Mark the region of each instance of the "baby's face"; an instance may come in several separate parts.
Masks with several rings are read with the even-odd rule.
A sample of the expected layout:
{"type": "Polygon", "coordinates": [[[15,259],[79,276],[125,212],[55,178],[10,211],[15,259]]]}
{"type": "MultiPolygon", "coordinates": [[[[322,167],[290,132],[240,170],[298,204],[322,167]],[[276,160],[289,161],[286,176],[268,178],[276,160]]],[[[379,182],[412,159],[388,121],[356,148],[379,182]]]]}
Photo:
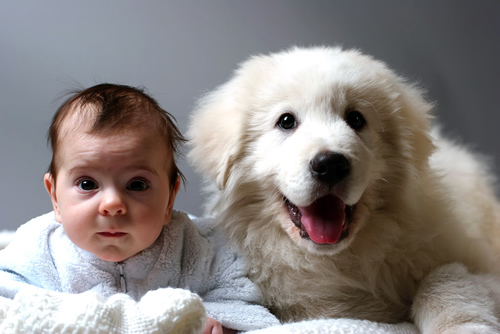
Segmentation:
{"type": "Polygon", "coordinates": [[[55,188],[50,175],[46,175],[45,183],[51,197],[57,220],[62,224],[67,235],[77,246],[96,255],[105,261],[121,262],[137,254],[154,243],[164,226],[169,222],[176,194],[179,187],[179,182],[174,185],[170,184],[170,160],[165,153],[166,147],[155,133],[142,130],[134,130],[106,136],[89,135],[79,130],[66,136],[59,148],[60,164],[55,188]]]}

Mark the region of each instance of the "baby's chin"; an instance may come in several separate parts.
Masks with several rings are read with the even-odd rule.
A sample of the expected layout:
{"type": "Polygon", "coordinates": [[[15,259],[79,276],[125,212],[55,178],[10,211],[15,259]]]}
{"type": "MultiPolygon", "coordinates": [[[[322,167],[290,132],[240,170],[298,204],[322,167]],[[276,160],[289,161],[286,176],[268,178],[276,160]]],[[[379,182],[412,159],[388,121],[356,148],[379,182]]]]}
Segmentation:
{"type": "Polygon", "coordinates": [[[123,257],[105,256],[96,256],[100,259],[104,261],[111,262],[119,263],[124,262],[133,256],[123,257]]]}
{"type": "Polygon", "coordinates": [[[111,251],[107,252],[90,252],[92,253],[100,259],[104,261],[110,262],[114,262],[119,263],[124,262],[134,256],[140,253],[141,252],[133,253],[134,254],[119,252],[114,251],[111,251]]]}

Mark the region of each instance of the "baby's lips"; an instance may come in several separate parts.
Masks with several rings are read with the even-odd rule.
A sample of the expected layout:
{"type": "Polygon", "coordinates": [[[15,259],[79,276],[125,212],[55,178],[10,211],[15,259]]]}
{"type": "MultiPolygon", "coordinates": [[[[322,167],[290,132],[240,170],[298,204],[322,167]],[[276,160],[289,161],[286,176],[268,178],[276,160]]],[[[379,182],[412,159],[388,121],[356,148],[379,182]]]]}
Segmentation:
{"type": "Polygon", "coordinates": [[[105,237],[121,237],[127,234],[128,233],[116,231],[105,231],[103,232],[99,232],[98,234],[105,237]]]}

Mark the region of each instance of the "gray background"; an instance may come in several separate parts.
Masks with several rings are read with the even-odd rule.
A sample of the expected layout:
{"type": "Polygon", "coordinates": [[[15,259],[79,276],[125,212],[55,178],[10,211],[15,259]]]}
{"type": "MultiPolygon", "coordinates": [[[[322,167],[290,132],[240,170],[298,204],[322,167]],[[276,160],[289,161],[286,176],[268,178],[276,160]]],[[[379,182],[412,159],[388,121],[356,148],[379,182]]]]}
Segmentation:
{"type": "MultiPolygon", "coordinates": [[[[448,133],[461,138],[478,150],[498,160],[500,153],[498,138],[500,87],[500,1],[399,1],[353,1],[276,0],[142,1],[111,0],[103,1],[12,1],[0,1],[0,186],[0,229],[13,229],[29,219],[52,209],[41,179],[51,159],[45,137],[52,115],[60,102],[54,100],[66,90],[80,85],[89,86],[105,81],[136,86],[145,86],[164,108],[176,116],[181,130],[185,132],[190,111],[200,95],[225,81],[238,64],[252,54],[274,52],[293,45],[341,44],[345,47],[356,47],[385,61],[399,73],[427,88],[429,98],[437,103],[436,114],[448,133]]],[[[199,179],[184,160],[180,164],[188,179],[187,189],[181,191],[176,203],[176,208],[200,215],[202,199],[199,187],[199,179]]]]}

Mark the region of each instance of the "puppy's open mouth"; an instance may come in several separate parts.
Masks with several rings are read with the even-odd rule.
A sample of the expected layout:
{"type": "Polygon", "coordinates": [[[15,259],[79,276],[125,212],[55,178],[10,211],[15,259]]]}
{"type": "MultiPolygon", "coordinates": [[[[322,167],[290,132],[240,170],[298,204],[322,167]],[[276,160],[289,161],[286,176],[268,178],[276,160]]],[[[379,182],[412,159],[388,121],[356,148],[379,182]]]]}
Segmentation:
{"type": "Polygon", "coordinates": [[[349,228],[353,218],[355,207],[347,205],[338,197],[334,195],[328,195],[318,199],[310,205],[306,207],[298,207],[285,198],[285,205],[292,221],[300,230],[300,236],[305,239],[309,239],[318,244],[335,244],[346,238],[349,234],[349,228]]]}

